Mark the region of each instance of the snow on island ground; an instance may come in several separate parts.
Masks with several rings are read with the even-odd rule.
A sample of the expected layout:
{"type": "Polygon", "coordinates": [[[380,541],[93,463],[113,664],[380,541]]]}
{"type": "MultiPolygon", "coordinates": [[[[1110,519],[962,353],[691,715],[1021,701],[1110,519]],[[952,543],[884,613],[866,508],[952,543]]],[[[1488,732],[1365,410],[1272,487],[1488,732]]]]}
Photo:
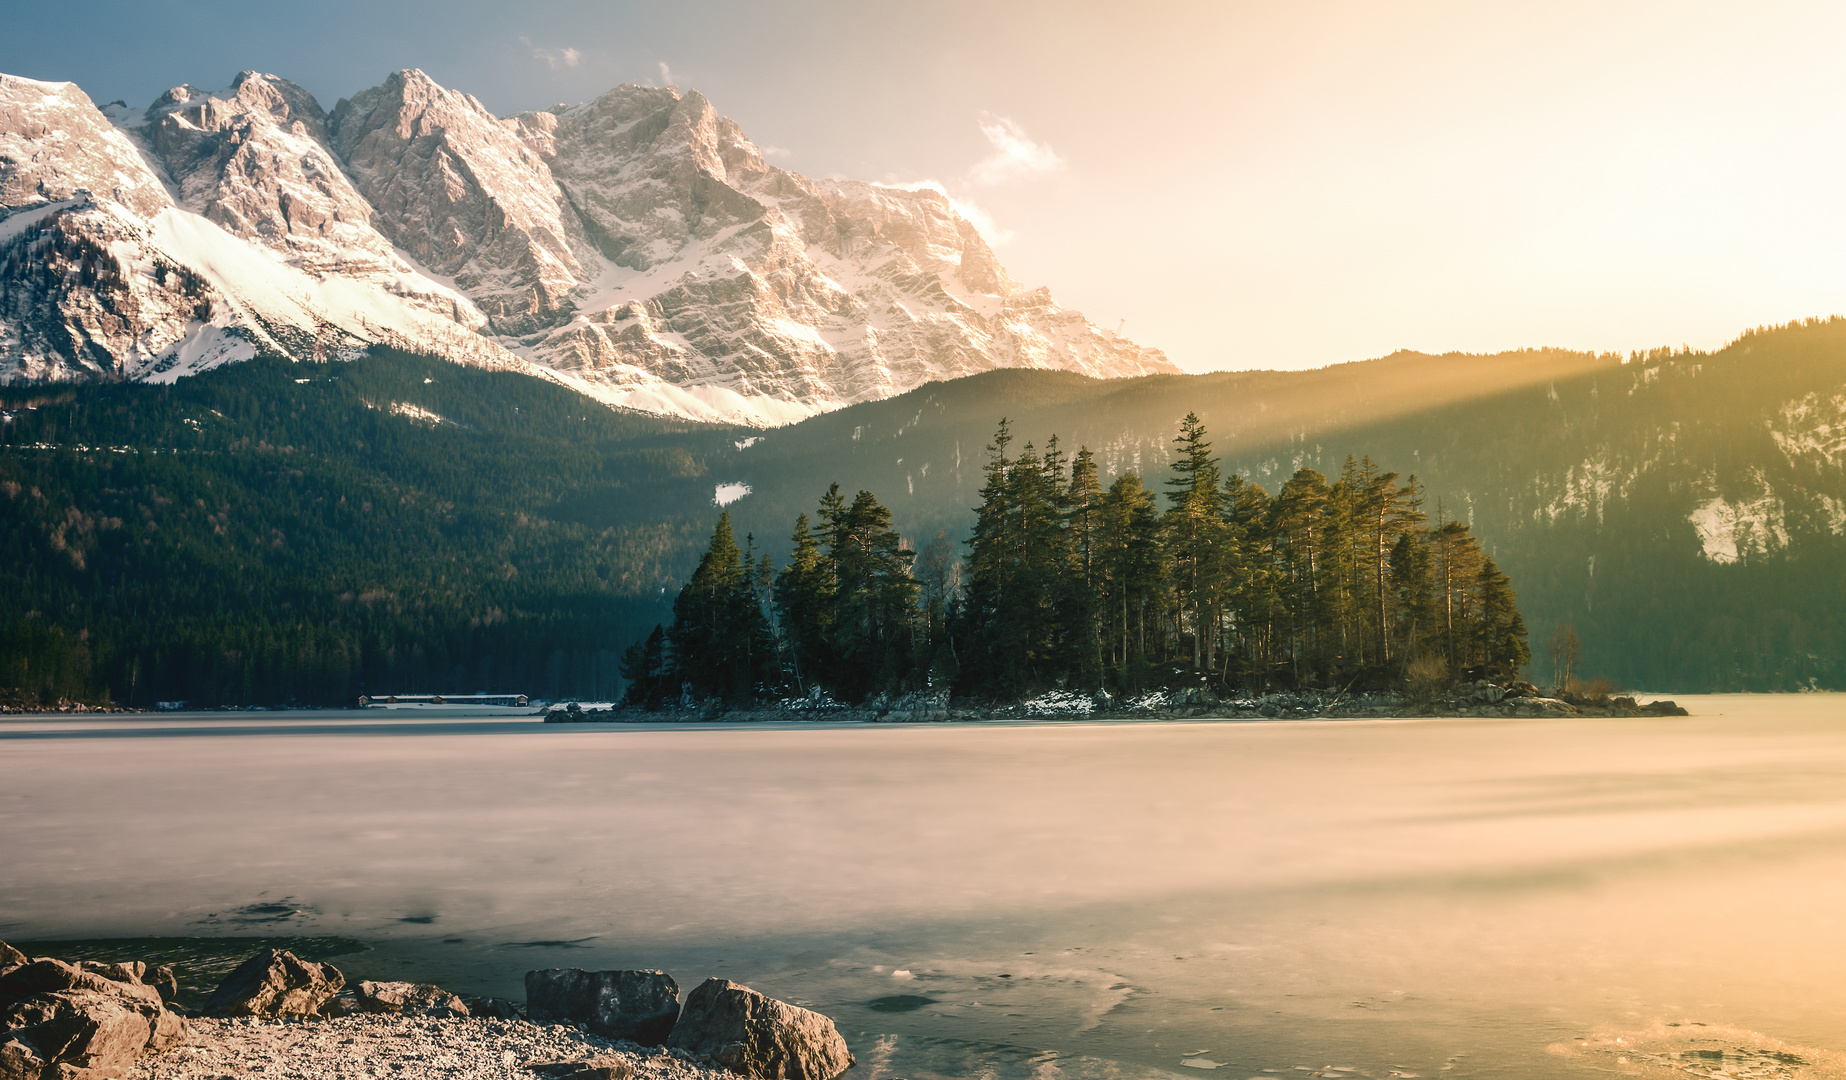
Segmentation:
{"type": "Polygon", "coordinates": [[[186,1043],[166,1053],[144,1057],[125,1073],[130,1080],[213,1080],[252,1077],[370,1080],[381,1075],[403,1080],[532,1080],[543,1076],[532,1067],[548,1063],[620,1060],[637,1080],[738,1080],[733,1074],[700,1066],[681,1053],[604,1039],[565,1025],[538,1025],[520,1019],[430,1018],[361,1014],[293,1023],[252,1019],[189,1019],[186,1043]]]}

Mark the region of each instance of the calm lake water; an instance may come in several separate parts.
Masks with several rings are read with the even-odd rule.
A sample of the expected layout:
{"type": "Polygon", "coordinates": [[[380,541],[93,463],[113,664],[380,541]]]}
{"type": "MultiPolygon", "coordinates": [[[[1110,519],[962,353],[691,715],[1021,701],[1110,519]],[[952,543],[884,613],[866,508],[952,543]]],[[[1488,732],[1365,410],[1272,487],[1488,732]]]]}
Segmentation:
{"type": "Polygon", "coordinates": [[[1569,722],[1460,720],[839,726],[653,727],[347,713],[245,714],[0,722],[0,938],[287,934],[347,934],[373,946],[336,962],[353,977],[428,979],[461,991],[523,997],[522,972],[535,967],[662,967],[687,987],[715,973],[834,1015],[860,1058],[856,1077],[1422,1076],[1539,1077],[1654,1068],[1769,1076],[1838,1075],[1846,1012],[1846,696],[1684,697],[1692,718],[1569,722]]]}

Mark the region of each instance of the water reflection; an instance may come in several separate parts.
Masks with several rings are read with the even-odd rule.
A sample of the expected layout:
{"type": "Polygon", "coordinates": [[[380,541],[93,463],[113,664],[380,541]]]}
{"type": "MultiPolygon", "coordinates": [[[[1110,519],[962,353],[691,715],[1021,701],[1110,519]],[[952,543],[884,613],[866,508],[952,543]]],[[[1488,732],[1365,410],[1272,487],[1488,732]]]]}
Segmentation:
{"type": "Polygon", "coordinates": [[[460,989],[517,996],[523,970],[545,966],[664,966],[686,983],[721,973],[838,1016],[869,1076],[1564,1075],[1583,1068],[1687,1070],[1746,1045],[1668,1047],[1620,1064],[1597,1056],[1607,1033],[1700,1024],[1801,1046],[1811,1075],[1846,1011],[1836,974],[1846,876],[1846,723],[1836,696],[1692,699],[1692,719],[1564,722],[1460,721],[648,729],[315,716],[0,723],[0,938],[288,932],[353,936],[375,948],[340,965],[362,977],[436,978],[460,989]]]}

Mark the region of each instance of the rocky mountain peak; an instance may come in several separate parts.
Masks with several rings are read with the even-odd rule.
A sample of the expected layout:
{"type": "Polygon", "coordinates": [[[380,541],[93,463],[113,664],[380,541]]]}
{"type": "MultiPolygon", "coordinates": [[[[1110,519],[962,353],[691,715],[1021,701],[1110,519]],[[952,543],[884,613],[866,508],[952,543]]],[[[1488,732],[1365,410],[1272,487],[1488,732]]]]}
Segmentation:
{"type": "Polygon", "coordinates": [[[278,252],[291,264],[315,274],[339,273],[373,278],[394,268],[390,243],[371,226],[372,209],[353,187],[327,144],[327,116],[313,96],[295,83],[270,75],[245,70],[225,89],[208,93],[186,84],[168,90],[150,106],[138,134],[172,180],[182,207],[209,220],[235,236],[278,252]]]}
{"type": "Polygon", "coordinates": [[[418,69],[395,72],[382,84],[339,103],[329,118],[330,145],[344,162],[358,192],[372,205],[380,232],[423,265],[454,279],[492,320],[496,332],[519,337],[552,324],[570,305],[570,294],[582,284],[586,273],[580,259],[590,248],[572,214],[567,216],[546,160],[526,142],[521,124],[500,121],[470,95],[443,88],[418,69]]]}
{"type": "Polygon", "coordinates": [[[83,190],[126,207],[137,214],[149,217],[172,203],[166,188],[131,140],[115,128],[80,89],[71,83],[49,83],[0,74],[0,213],[70,199],[83,190]]]}
{"type": "MultiPolygon", "coordinates": [[[[775,424],[998,366],[1056,367],[1105,377],[1174,370],[1157,350],[1144,349],[1060,308],[1043,289],[1025,291],[1005,273],[991,247],[941,191],[815,179],[765,163],[761,150],[701,93],[627,85],[579,105],[503,118],[412,68],[338,103],[330,114],[305,89],[279,77],[247,70],[228,89],[203,92],[187,83],[166,92],[140,116],[139,126],[119,131],[75,87],[0,78],[0,273],[36,274],[48,263],[5,261],[19,210],[90,190],[97,197],[81,216],[66,207],[59,235],[147,250],[104,268],[77,240],[60,241],[86,269],[76,278],[21,287],[37,309],[76,310],[75,293],[96,294],[99,313],[83,330],[82,358],[59,346],[55,327],[38,327],[34,358],[0,352],[0,378],[200,370],[189,342],[248,340],[210,356],[320,353],[330,332],[338,342],[384,341],[552,376],[610,404],[707,419],[775,424]],[[160,330],[124,315],[126,338],[109,321],[122,306],[89,280],[121,281],[160,330]]],[[[117,125],[133,125],[134,110],[111,107],[117,125]]]]}
{"type": "Polygon", "coordinates": [[[270,74],[244,70],[238,74],[229,87],[215,92],[204,91],[185,83],[164,92],[145,112],[145,123],[151,127],[159,127],[169,119],[202,131],[215,131],[237,126],[248,126],[254,116],[265,115],[271,123],[286,127],[298,123],[315,139],[324,141],[326,114],[312,94],[295,83],[270,74]]]}

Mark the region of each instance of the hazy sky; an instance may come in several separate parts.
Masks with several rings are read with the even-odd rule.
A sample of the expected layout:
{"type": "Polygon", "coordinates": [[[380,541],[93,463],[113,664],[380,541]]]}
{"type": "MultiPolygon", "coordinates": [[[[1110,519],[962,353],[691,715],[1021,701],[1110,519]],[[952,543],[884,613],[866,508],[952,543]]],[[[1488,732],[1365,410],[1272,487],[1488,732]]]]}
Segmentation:
{"type": "Polygon", "coordinates": [[[137,0],[15,9],[0,40],[0,72],[79,83],[95,100],[143,104],[176,82],[218,87],[248,67],[302,82],[328,106],[399,67],[419,67],[503,114],[593,96],[627,80],[699,89],[789,169],[891,182],[935,181],[986,218],[1011,274],[1168,353],[1188,369],[1313,366],[1409,349],[1486,351],[1539,344],[1601,350],[1723,343],[1745,327],[1846,310],[1846,3],[1333,2],[1217,3],[635,3],[558,0],[328,0],[312,5],[137,0]]]}

